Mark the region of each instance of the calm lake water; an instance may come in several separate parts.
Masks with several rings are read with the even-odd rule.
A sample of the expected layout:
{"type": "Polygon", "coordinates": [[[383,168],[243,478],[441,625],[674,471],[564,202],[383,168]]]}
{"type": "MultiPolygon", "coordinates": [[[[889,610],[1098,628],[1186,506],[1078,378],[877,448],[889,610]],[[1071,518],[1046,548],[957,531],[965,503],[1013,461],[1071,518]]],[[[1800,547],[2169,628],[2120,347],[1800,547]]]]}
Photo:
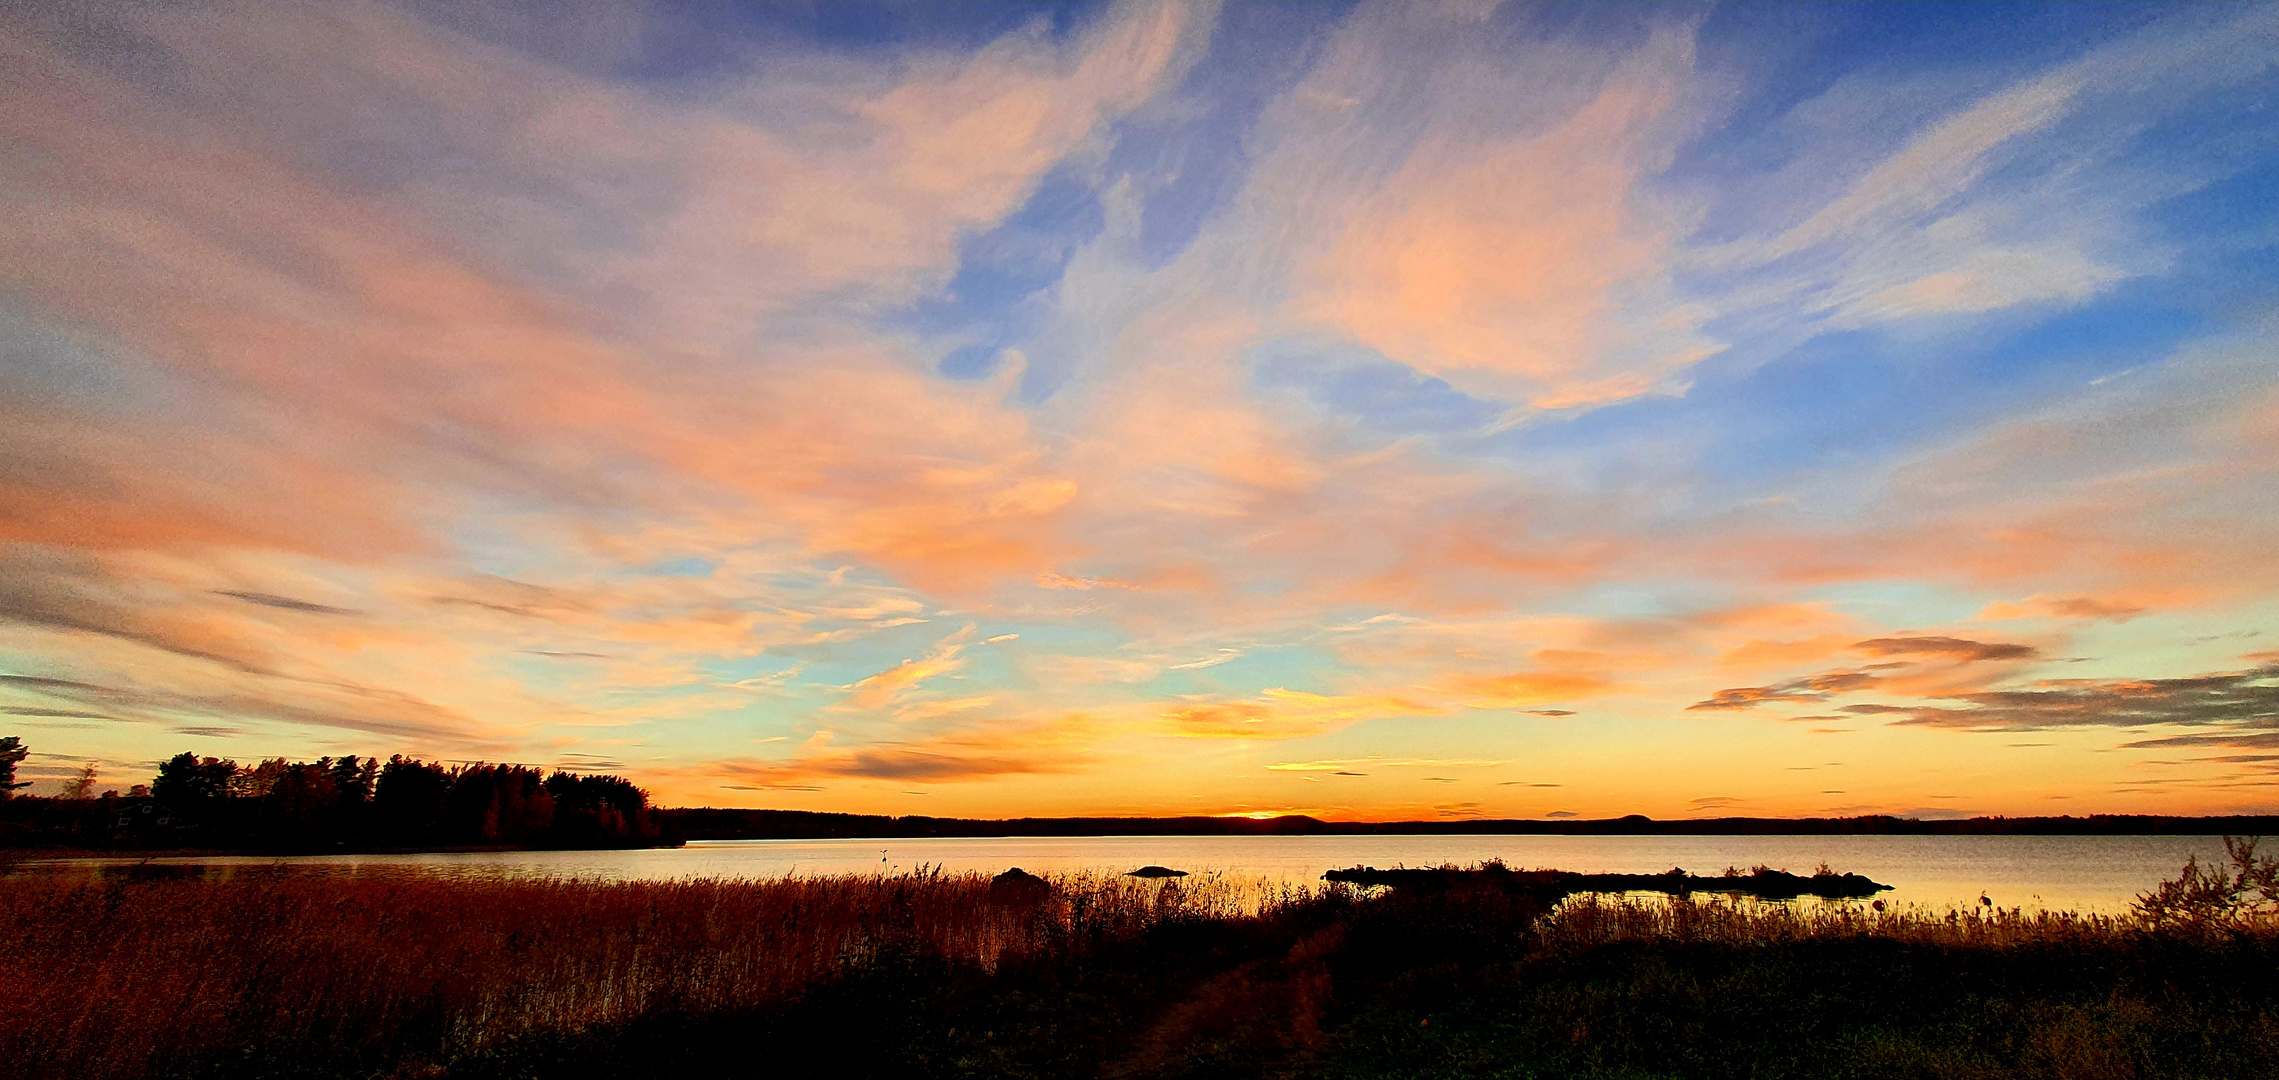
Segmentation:
{"type": "MultiPolygon", "coordinates": [[[[2224,857],[2219,837],[2200,836],[1417,836],[1084,837],[714,841],[692,843],[683,848],[625,851],[316,856],[285,859],[212,856],[158,861],[225,867],[278,866],[337,872],[414,870],[465,875],[551,875],[618,880],[899,872],[927,865],[954,871],[1126,871],[1148,864],[1308,883],[1329,869],[1354,866],[1431,866],[1499,859],[1516,868],[1546,867],[1583,872],[1652,873],[1679,867],[1700,875],[1761,865],[1808,874],[1821,864],[1895,886],[1885,900],[1936,907],[1973,905],[1983,892],[2002,906],[2117,913],[2196,854],[2204,863],[2224,857]]],[[[116,865],[117,860],[66,860],[41,864],[52,869],[116,865]]]]}

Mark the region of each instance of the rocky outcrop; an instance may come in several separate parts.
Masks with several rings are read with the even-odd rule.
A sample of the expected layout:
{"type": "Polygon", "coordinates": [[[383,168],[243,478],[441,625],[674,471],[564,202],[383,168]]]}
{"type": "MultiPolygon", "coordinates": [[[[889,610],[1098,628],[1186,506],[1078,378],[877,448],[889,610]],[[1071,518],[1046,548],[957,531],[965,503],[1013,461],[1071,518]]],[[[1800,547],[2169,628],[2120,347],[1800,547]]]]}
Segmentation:
{"type": "Polygon", "coordinates": [[[1054,888],[1050,883],[1015,866],[992,878],[989,891],[989,902],[995,905],[1009,907],[1035,907],[1050,899],[1054,888]]]}
{"type": "Polygon", "coordinates": [[[1382,885],[1417,891],[1436,891],[1464,885],[1483,885],[1526,893],[1550,903],[1578,893],[1658,892],[1676,895],[1709,893],[1783,900],[1806,896],[1843,899],[1867,898],[1892,887],[1855,874],[1817,873],[1808,877],[1762,867],[1746,875],[1694,876],[1676,868],[1662,874],[1586,874],[1555,870],[1514,871],[1495,863],[1472,870],[1453,867],[1379,870],[1370,866],[1328,871],[1323,880],[1363,885],[1382,885]]]}

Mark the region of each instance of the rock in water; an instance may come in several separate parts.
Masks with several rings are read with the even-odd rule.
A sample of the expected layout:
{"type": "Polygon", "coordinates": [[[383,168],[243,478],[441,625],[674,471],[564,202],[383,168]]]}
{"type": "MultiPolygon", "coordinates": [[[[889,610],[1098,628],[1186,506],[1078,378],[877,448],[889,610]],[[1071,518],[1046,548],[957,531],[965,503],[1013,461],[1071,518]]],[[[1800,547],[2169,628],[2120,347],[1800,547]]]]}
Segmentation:
{"type": "Polygon", "coordinates": [[[989,902],[995,905],[1013,907],[1036,907],[1049,899],[1053,890],[1050,883],[1015,866],[992,879],[989,891],[989,902]]]}
{"type": "Polygon", "coordinates": [[[1143,878],[1164,878],[1188,876],[1187,872],[1158,865],[1147,865],[1125,875],[1143,878]]]}
{"type": "Polygon", "coordinates": [[[1807,895],[1836,899],[1865,899],[1892,887],[1855,874],[1816,873],[1809,878],[1762,867],[1753,873],[1704,878],[1688,875],[1678,869],[1662,874],[1586,874],[1554,870],[1511,871],[1497,863],[1469,869],[1455,867],[1378,869],[1366,866],[1325,872],[1323,880],[1361,885],[1382,885],[1428,893],[1464,886],[1484,886],[1531,894],[1549,904],[1576,893],[1660,892],[1676,895],[1699,893],[1747,895],[1781,901],[1807,895]]]}

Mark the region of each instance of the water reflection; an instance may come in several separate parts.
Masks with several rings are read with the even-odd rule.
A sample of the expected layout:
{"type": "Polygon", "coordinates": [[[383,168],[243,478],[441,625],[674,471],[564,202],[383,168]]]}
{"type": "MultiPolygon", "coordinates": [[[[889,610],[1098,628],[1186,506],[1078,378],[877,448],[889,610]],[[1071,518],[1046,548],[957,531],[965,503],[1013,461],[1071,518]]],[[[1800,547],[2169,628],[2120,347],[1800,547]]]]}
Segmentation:
{"type": "MultiPolygon", "coordinates": [[[[413,870],[456,875],[539,875],[624,880],[900,872],[926,866],[994,874],[1016,865],[1034,873],[1122,873],[1150,864],[1308,884],[1333,867],[1467,865],[1497,858],[1516,868],[1542,867],[1593,873],[1662,873],[1676,866],[1704,876],[1761,865],[1807,874],[1820,864],[1894,885],[1886,901],[1935,907],[1977,907],[1983,895],[1999,907],[2117,913],[2196,853],[2204,863],[2224,854],[2215,836],[1310,836],[942,838],[694,842],[681,849],[317,856],[284,859],[244,856],[150,859],[143,873],[168,865],[206,865],[218,874],[262,866],[307,871],[413,870]]],[[[25,870],[85,869],[145,862],[141,860],[68,860],[19,864],[25,870]]]]}

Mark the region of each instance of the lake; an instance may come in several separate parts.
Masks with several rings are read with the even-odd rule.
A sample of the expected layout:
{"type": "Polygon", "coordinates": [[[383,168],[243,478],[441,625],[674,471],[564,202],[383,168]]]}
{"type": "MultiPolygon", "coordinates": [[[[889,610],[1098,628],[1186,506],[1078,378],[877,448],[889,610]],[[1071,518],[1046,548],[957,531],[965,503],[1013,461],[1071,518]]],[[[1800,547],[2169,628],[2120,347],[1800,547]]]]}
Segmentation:
{"type": "MultiPolygon", "coordinates": [[[[1314,882],[1328,869],[1355,866],[1430,866],[1498,859],[1515,868],[1552,868],[1582,872],[1655,873],[1678,867],[1699,875],[1761,865],[1808,874],[1821,864],[1895,886],[1885,900],[1940,908],[1974,905],[1982,893],[2004,907],[2117,913],[2196,854],[2205,863],[2223,859],[2221,839],[2211,836],[1545,836],[1414,835],[1410,836],[1148,836],[706,841],[675,849],[273,857],[209,856],[157,860],[220,867],[278,866],[330,872],[405,871],[485,875],[555,875],[617,880],[898,872],[926,865],[953,871],[1126,871],[1148,864],[1292,882],[1314,882]]],[[[24,866],[57,869],[116,865],[123,860],[52,860],[24,866]]]]}

